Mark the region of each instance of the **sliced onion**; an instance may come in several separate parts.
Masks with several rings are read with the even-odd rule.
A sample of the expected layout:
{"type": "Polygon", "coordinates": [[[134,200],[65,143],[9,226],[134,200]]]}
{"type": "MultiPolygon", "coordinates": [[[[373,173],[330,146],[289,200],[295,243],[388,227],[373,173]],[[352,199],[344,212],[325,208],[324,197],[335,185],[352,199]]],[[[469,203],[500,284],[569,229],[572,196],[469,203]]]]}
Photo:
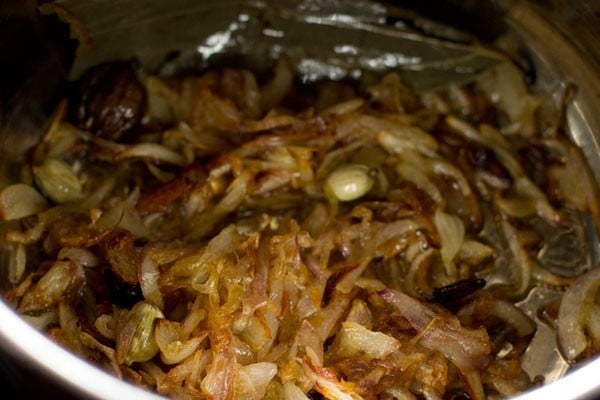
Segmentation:
{"type": "Polygon", "coordinates": [[[533,136],[536,132],[535,125],[535,114],[539,101],[533,95],[529,93],[523,79],[522,74],[513,63],[503,62],[488,71],[479,78],[478,82],[491,100],[495,103],[507,114],[511,121],[519,124],[521,134],[527,137],[533,136]]]}
{"type": "Polygon", "coordinates": [[[27,260],[27,256],[26,252],[25,247],[22,243],[18,243],[15,250],[14,254],[14,258],[11,258],[11,261],[8,265],[8,278],[11,283],[15,284],[21,281],[25,272],[27,260]]]}
{"type": "Polygon", "coordinates": [[[207,212],[201,212],[187,221],[189,232],[187,236],[188,240],[194,240],[202,237],[211,231],[217,223],[229,213],[241,205],[247,195],[248,187],[253,176],[251,172],[246,170],[233,180],[227,188],[227,192],[217,205],[207,212]]]}
{"type": "Polygon", "coordinates": [[[255,120],[245,121],[242,126],[241,130],[246,133],[252,133],[269,130],[277,128],[289,126],[300,123],[302,121],[296,117],[289,115],[272,113],[268,113],[263,119],[259,120],[255,120]]]}
{"type": "Polygon", "coordinates": [[[176,96],[164,81],[157,77],[153,76],[150,76],[146,78],[144,83],[146,88],[148,109],[148,116],[154,120],[166,124],[172,121],[174,117],[174,111],[172,105],[175,101],[176,96]]]}
{"type": "MultiPolygon", "coordinates": [[[[535,184],[525,177],[520,177],[514,183],[515,190],[519,195],[533,203],[535,212],[541,217],[545,219],[550,223],[554,223],[555,224],[562,221],[563,217],[553,208],[544,194],[535,184]]],[[[506,211],[510,212],[510,209],[506,211]]]]}
{"type": "Polygon", "coordinates": [[[457,314],[461,321],[471,323],[471,317],[475,314],[484,314],[484,316],[491,315],[497,317],[515,328],[518,336],[523,337],[530,335],[535,331],[536,326],[533,320],[527,316],[524,312],[512,303],[508,301],[494,298],[481,297],[462,308],[457,314]]]}
{"type": "Polygon", "coordinates": [[[109,314],[101,314],[94,322],[95,327],[101,335],[109,339],[115,340],[116,336],[116,322],[114,316],[109,314]]]}
{"type": "Polygon", "coordinates": [[[385,393],[393,397],[392,398],[392,399],[397,400],[417,400],[417,397],[414,395],[407,389],[403,387],[399,386],[399,387],[390,388],[385,390],[385,393]]]}
{"type": "Polygon", "coordinates": [[[504,217],[501,222],[502,231],[509,245],[509,250],[512,254],[513,258],[510,264],[513,286],[513,295],[518,297],[524,295],[529,287],[530,287],[533,267],[533,262],[529,254],[520,239],[517,229],[504,217]]]}
{"type": "Polygon", "coordinates": [[[569,361],[573,361],[587,349],[589,345],[589,341],[586,334],[586,328],[589,323],[589,319],[592,315],[597,317],[598,313],[593,313],[597,293],[600,287],[600,268],[594,268],[579,277],[571,284],[563,295],[559,309],[557,327],[558,340],[561,351],[565,358],[569,361]]]}
{"type": "Polygon", "coordinates": [[[419,333],[419,343],[428,348],[439,351],[454,363],[463,373],[475,370],[487,362],[491,349],[489,339],[485,329],[467,329],[461,326],[456,317],[447,315],[439,315],[425,305],[401,292],[390,289],[379,292],[382,298],[404,316],[419,333]]]}
{"type": "Polygon", "coordinates": [[[322,115],[340,115],[349,113],[357,110],[365,104],[365,100],[360,98],[356,98],[339,103],[335,104],[329,107],[321,112],[322,115]]]}
{"type": "Polygon", "coordinates": [[[286,382],[283,384],[284,400],[309,400],[309,399],[300,388],[293,383],[289,382],[286,382]]]}
{"type": "Polygon", "coordinates": [[[235,391],[236,397],[251,400],[260,400],[264,398],[268,386],[273,377],[277,374],[278,368],[275,363],[265,362],[260,362],[247,365],[240,368],[238,372],[235,391]]]}
{"type": "Polygon", "coordinates": [[[440,175],[444,175],[454,179],[458,185],[460,189],[463,196],[470,196],[472,192],[469,184],[466,178],[460,169],[459,169],[445,160],[436,158],[437,159],[427,160],[426,164],[431,171],[435,173],[440,175]]]}
{"type": "Polygon", "coordinates": [[[343,357],[353,358],[359,356],[365,357],[369,360],[376,359],[382,359],[392,353],[400,347],[399,341],[392,337],[381,332],[376,332],[368,329],[357,323],[347,321],[342,323],[342,327],[336,337],[338,341],[338,346],[337,353],[343,357]]]}
{"type": "Polygon", "coordinates": [[[418,188],[428,194],[431,199],[437,203],[443,203],[443,197],[439,189],[427,176],[422,169],[418,168],[417,166],[401,162],[396,167],[396,171],[401,178],[414,184],[418,188]]]}
{"type": "Polygon", "coordinates": [[[306,357],[303,362],[304,371],[307,377],[314,381],[314,388],[326,398],[333,400],[354,400],[362,398],[348,385],[344,386],[339,380],[333,371],[327,368],[318,367],[314,365],[309,357],[306,357]]]}
{"type": "Polygon", "coordinates": [[[594,306],[589,318],[588,325],[588,329],[589,333],[593,340],[594,350],[600,349],[600,304],[596,303],[594,306]]]}
{"type": "Polygon", "coordinates": [[[112,348],[101,343],[96,339],[88,333],[80,330],[79,333],[79,337],[83,345],[98,351],[104,355],[107,358],[113,374],[120,379],[122,379],[122,373],[118,364],[116,357],[116,351],[112,348]]]}
{"type": "Polygon", "coordinates": [[[253,316],[248,320],[246,327],[241,334],[241,339],[251,347],[255,351],[262,349],[267,344],[269,340],[272,336],[270,331],[264,322],[264,318],[260,318],[253,316]]]}
{"type": "Polygon", "coordinates": [[[18,307],[20,312],[26,313],[45,310],[57,304],[74,281],[80,270],[75,263],[68,261],[56,261],[37,283],[28,290],[23,297],[18,307]]]}
{"type": "Polygon", "coordinates": [[[180,324],[176,322],[161,319],[156,322],[154,333],[156,342],[161,353],[161,360],[166,364],[170,365],[180,363],[196,351],[207,336],[207,331],[203,336],[194,337],[185,341],[180,340],[181,335],[180,330],[180,324]]]}
{"type": "MultiPolygon", "coordinates": [[[[428,155],[432,155],[437,149],[437,142],[427,135],[426,137],[421,130],[415,131],[408,129],[395,129],[395,127],[384,124],[382,129],[376,133],[375,138],[382,147],[392,154],[408,154],[416,151],[428,155]],[[384,128],[394,129],[393,132],[383,129],[384,128]],[[411,137],[413,133],[417,133],[418,137],[411,137]],[[420,139],[420,141],[415,141],[415,139],[420,139]]],[[[376,121],[367,120],[362,123],[375,122],[376,124],[376,121]]]]}
{"type": "Polygon", "coordinates": [[[447,275],[452,278],[456,277],[457,273],[456,267],[454,263],[454,259],[462,246],[465,234],[465,228],[460,218],[454,215],[448,214],[442,211],[438,208],[435,212],[433,219],[440,238],[441,247],[440,251],[443,263],[446,268],[447,275]]]}
{"type": "Polygon", "coordinates": [[[491,257],[495,254],[494,248],[490,246],[477,241],[466,239],[468,240],[464,240],[458,254],[458,258],[462,261],[474,266],[479,264],[485,260],[491,257]]]}
{"type": "Polygon", "coordinates": [[[298,353],[304,351],[311,359],[314,365],[322,366],[324,361],[324,353],[323,342],[319,336],[317,331],[311,323],[305,320],[302,323],[296,337],[297,346],[291,354],[298,357],[298,353]]]}
{"type": "Polygon", "coordinates": [[[72,247],[65,247],[60,249],[57,258],[61,260],[65,259],[70,260],[79,265],[86,267],[97,267],[99,263],[98,257],[93,253],[87,249],[72,247]]]}
{"type": "Polygon", "coordinates": [[[598,188],[595,181],[578,148],[572,145],[555,141],[548,140],[544,142],[551,150],[559,150],[564,160],[564,164],[560,166],[551,166],[548,171],[550,180],[555,184],[556,190],[560,196],[580,210],[588,210],[592,215],[598,228],[600,225],[600,211],[598,188]]]}
{"type": "Polygon", "coordinates": [[[164,306],[164,301],[159,286],[160,270],[159,272],[158,264],[154,261],[150,255],[146,253],[141,262],[138,274],[139,281],[141,290],[146,300],[152,303],[162,310],[164,306]]]}
{"type": "Polygon", "coordinates": [[[155,143],[141,143],[132,145],[125,150],[119,153],[116,157],[117,160],[123,160],[133,158],[137,158],[146,159],[163,162],[179,166],[185,166],[187,163],[185,158],[180,154],[165,146],[155,143]]]}
{"type": "Polygon", "coordinates": [[[43,331],[48,325],[54,324],[58,322],[58,318],[56,310],[49,310],[36,315],[24,315],[23,319],[38,330],[43,331]]]}
{"type": "Polygon", "coordinates": [[[277,62],[274,68],[274,77],[261,88],[261,105],[263,110],[269,110],[275,108],[289,92],[293,82],[294,76],[292,66],[286,57],[280,57],[277,62]]]}
{"type": "Polygon", "coordinates": [[[46,222],[41,218],[34,226],[24,231],[13,230],[6,232],[6,239],[8,242],[17,243],[25,245],[32,244],[36,242],[41,238],[44,233],[46,229],[46,222]]]}
{"type": "Polygon", "coordinates": [[[202,390],[212,398],[217,399],[227,399],[233,391],[237,374],[238,367],[235,356],[235,352],[232,345],[232,339],[231,334],[228,330],[221,327],[217,327],[211,334],[211,345],[213,352],[213,360],[207,369],[207,373],[201,383],[202,390]]]}

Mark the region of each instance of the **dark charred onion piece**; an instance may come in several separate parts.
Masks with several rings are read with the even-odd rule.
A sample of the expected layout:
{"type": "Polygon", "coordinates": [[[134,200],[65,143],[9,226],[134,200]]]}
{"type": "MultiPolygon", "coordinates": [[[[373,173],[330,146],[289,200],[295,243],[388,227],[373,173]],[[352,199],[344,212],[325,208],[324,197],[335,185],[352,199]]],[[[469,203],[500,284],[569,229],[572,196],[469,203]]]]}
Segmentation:
{"type": "Polygon", "coordinates": [[[134,238],[132,234],[127,231],[120,231],[112,234],[104,243],[104,248],[106,257],[110,265],[111,269],[119,279],[129,284],[134,284],[138,282],[138,270],[142,260],[134,246],[134,238]]]}
{"type": "Polygon", "coordinates": [[[543,187],[547,182],[546,170],[549,163],[548,157],[544,150],[541,146],[529,145],[519,150],[518,154],[524,170],[528,177],[537,185],[543,187]]]}
{"type": "Polygon", "coordinates": [[[171,205],[184,196],[191,190],[196,182],[205,178],[204,175],[198,166],[192,166],[174,179],[150,190],[141,195],[136,205],[136,209],[143,215],[155,212],[167,210],[171,205]]]}
{"type": "Polygon", "coordinates": [[[88,248],[101,242],[111,232],[108,230],[101,230],[89,226],[89,218],[81,214],[73,214],[64,216],[51,223],[49,230],[50,237],[59,245],[65,247],[77,247],[88,248]]]}
{"type": "Polygon", "coordinates": [[[330,303],[334,296],[335,288],[337,284],[343,277],[346,271],[337,271],[332,274],[327,280],[324,292],[322,298],[321,303],[321,307],[326,307],[330,303]]]}
{"type": "Polygon", "coordinates": [[[102,64],[90,69],[78,80],[71,102],[71,114],[78,126],[108,140],[118,140],[135,127],[142,118],[146,102],[146,93],[144,87],[138,78],[132,62],[114,62],[102,64]]]}
{"type": "Polygon", "coordinates": [[[112,303],[120,307],[126,308],[130,308],[143,299],[143,297],[139,283],[131,284],[122,281],[112,270],[108,269],[104,272],[104,276],[108,290],[108,294],[112,303]]]}
{"type": "Polygon", "coordinates": [[[433,293],[433,300],[438,303],[452,310],[456,309],[462,299],[477,291],[485,286],[486,282],[484,279],[466,279],[438,288],[434,288],[433,293]]]}
{"type": "Polygon", "coordinates": [[[510,185],[511,179],[510,174],[506,169],[497,159],[493,151],[487,148],[474,146],[469,148],[469,155],[471,163],[477,168],[485,170],[510,185]]]}

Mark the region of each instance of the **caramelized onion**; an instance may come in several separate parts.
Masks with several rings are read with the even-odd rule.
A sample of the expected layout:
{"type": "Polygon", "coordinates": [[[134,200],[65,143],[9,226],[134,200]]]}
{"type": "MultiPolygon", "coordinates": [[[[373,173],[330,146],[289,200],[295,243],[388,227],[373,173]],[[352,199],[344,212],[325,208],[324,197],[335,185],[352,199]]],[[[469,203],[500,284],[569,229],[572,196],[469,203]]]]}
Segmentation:
{"type": "MultiPolygon", "coordinates": [[[[587,174],[581,183],[566,182],[584,162],[579,151],[555,130],[551,139],[539,133],[546,124],[535,111],[536,101],[523,87],[497,88],[502,81],[517,84],[512,68],[493,78],[486,76],[430,93],[412,92],[395,72],[374,83],[321,82],[309,88],[294,77],[291,62],[282,56],[266,84],[248,70],[229,68],[174,78],[149,75],[142,87],[131,67],[92,71],[82,99],[70,99],[80,115],[66,115],[64,102],[23,173],[24,181],[0,191],[0,210],[10,254],[9,277],[14,287],[5,295],[32,323],[86,359],[94,360],[118,376],[177,399],[257,400],[267,398],[302,400],[321,396],[331,399],[444,399],[458,394],[474,399],[515,394],[531,387],[522,356],[530,351],[535,325],[528,315],[537,311],[553,319],[551,306],[539,311],[527,302],[527,315],[514,305],[538,284],[561,287],[571,279],[558,279],[545,270],[543,250],[554,244],[553,229],[589,231],[572,213],[598,214],[593,188],[577,198],[576,188],[594,183],[587,174]],[[531,175],[523,158],[530,145],[545,149],[531,175]],[[492,97],[501,92],[511,101],[492,97]],[[147,91],[148,109],[141,103],[147,91]]],[[[600,349],[597,267],[574,281],[563,297],[557,320],[561,350],[569,361],[576,361],[600,349]]],[[[583,265],[569,276],[588,269],[583,265]]]]}

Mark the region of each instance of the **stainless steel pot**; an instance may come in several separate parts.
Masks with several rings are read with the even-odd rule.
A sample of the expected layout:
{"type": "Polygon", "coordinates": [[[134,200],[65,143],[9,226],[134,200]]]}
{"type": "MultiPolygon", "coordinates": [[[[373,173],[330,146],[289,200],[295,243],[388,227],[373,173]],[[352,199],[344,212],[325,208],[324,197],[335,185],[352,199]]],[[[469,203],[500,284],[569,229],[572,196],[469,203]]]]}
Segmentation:
{"type": "MultiPolygon", "coordinates": [[[[135,56],[150,68],[156,67],[172,49],[180,50],[184,54],[216,54],[227,49],[235,33],[231,24],[249,21],[231,20],[231,15],[245,15],[249,3],[242,1],[209,1],[195,2],[183,0],[158,2],[122,0],[111,2],[71,2],[86,24],[87,31],[95,40],[94,50],[78,49],[71,36],[79,34],[81,42],[87,41],[77,30],[70,31],[58,20],[67,14],[47,15],[48,8],[41,7],[41,14],[33,1],[7,1],[0,6],[0,187],[14,180],[26,152],[39,137],[53,107],[62,94],[67,77],[76,75],[87,66],[108,59],[135,56]],[[195,52],[184,53],[191,45],[195,52]]],[[[365,21],[397,23],[414,17],[413,12],[397,11],[387,15],[381,5],[409,7],[435,21],[450,23],[490,41],[508,33],[517,38],[535,72],[535,87],[556,93],[564,82],[572,82],[579,88],[566,113],[572,137],[582,148],[596,178],[600,183],[600,40],[600,0],[584,0],[576,2],[552,1],[480,1],[468,0],[383,2],[377,5],[365,2],[307,0],[282,2],[291,7],[300,4],[320,18],[324,15],[353,16],[365,21]]],[[[105,399],[154,399],[158,397],[116,379],[59,347],[18,317],[6,303],[0,301],[0,346],[4,358],[25,367],[37,379],[46,379],[75,397],[105,399]]],[[[551,398],[575,399],[600,397],[600,359],[596,359],[552,383],[520,396],[524,400],[551,398]]],[[[308,29],[299,35],[292,29],[284,35],[290,46],[305,46],[309,56],[327,57],[336,38],[316,42],[308,29]]],[[[556,353],[529,360],[533,370],[552,378],[564,372],[566,366],[556,353]]],[[[416,29],[454,35],[460,40],[460,33],[441,30],[438,25],[412,18],[416,29]]],[[[356,41],[386,53],[395,42],[376,43],[362,38],[377,32],[361,32],[356,41]]],[[[9,288],[6,269],[8,255],[0,251],[0,290],[9,288]]],[[[415,82],[430,86],[436,83],[419,78],[417,69],[405,68],[415,82]]],[[[402,63],[382,63],[375,68],[403,68],[402,63]]],[[[198,58],[182,56],[180,63],[196,62],[198,58]]],[[[330,28],[345,34],[349,32],[332,23],[330,28]]],[[[348,67],[348,58],[339,63],[350,70],[358,65],[348,67]]],[[[327,68],[325,74],[339,73],[339,69],[327,68]]],[[[20,379],[21,389],[26,390],[28,382],[20,379]]],[[[303,73],[323,73],[322,69],[314,69],[303,73]]],[[[237,46],[249,45],[241,40],[237,46]]],[[[260,63],[259,56],[252,61],[260,63]]]]}

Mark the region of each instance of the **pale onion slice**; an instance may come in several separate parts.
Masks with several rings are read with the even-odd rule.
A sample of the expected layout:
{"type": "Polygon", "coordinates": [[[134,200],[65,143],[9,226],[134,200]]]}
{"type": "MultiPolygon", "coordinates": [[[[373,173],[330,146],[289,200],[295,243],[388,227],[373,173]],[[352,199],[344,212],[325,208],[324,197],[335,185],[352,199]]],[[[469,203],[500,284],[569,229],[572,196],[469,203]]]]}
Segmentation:
{"type": "Polygon", "coordinates": [[[185,341],[180,340],[181,336],[181,327],[179,323],[161,319],[156,322],[154,333],[155,339],[161,354],[160,355],[161,360],[166,364],[171,365],[180,363],[196,351],[207,336],[207,332],[204,334],[185,341]]]}
{"type": "Polygon", "coordinates": [[[333,105],[327,108],[321,112],[321,115],[338,115],[347,114],[356,111],[360,108],[365,104],[365,100],[361,98],[356,98],[339,103],[333,105]]]}
{"type": "Polygon", "coordinates": [[[460,218],[456,216],[444,212],[438,208],[435,212],[433,220],[439,235],[441,244],[441,248],[440,251],[442,260],[446,268],[446,272],[449,277],[456,277],[457,271],[454,259],[461,248],[465,235],[465,228],[460,218]]]}
{"type": "Polygon", "coordinates": [[[257,351],[264,347],[265,345],[272,336],[270,331],[267,327],[262,320],[252,315],[249,319],[245,328],[241,333],[241,339],[250,346],[253,350],[257,351]]]}
{"type": "Polygon", "coordinates": [[[399,386],[398,387],[394,387],[392,388],[386,389],[384,393],[390,395],[392,399],[399,400],[417,400],[416,396],[412,394],[409,390],[403,387],[399,386]]]}
{"type": "Polygon", "coordinates": [[[15,230],[11,230],[7,232],[5,237],[8,242],[17,243],[21,244],[26,245],[32,244],[36,242],[41,238],[44,233],[46,229],[46,224],[43,220],[43,214],[39,215],[42,217],[34,226],[24,231],[15,230]]]}
{"type": "Polygon", "coordinates": [[[95,350],[103,354],[108,360],[108,364],[110,365],[112,373],[120,379],[122,378],[122,373],[118,364],[116,355],[116,351],[112,348],[101,343],[95,338],[86,332],[78,330],[80,340],[83,345],[90,348],[95,350]]]}
{"type": "Polygon", "coordinates": [[[92,268],[97,267],[99,263],[98,257],[93,253],[87,249],[74,247],[65,247],[60,249],[57,259],[62,260],[70,260],[79,265],[92,268]]]}
{"type": "Polygon", "coordinates": [[[27,256],[25,246],[23,243],[17,243],[14,253],[14,257],[10,261],[8,265],[8,276],[11,283],[15,284],[21,281],[25,272],[27,261],[27,256]]]}
{"type": "Polygon", "coordinates": [[[266,83],[261,89],[260,98],[261,108],[264,110],[271,110],[281,101],[290,90],[293,84],[294,74],[293,68],[289,60],[285,57],[279,57],[274,69],[274,77],[266,83]]]}
{"type": "Polygon", "coordinates": [[[119,153],[116,157],[117,160],[123,160],[133,158],[149,159],[150,160],[163,162],[179,166],[184,166],[187,164],[185,157],[165,146],[155,143],[140,143],[131,146],[119,153]]]}
{"type": "Polygon", "coordinates": [[[371,117],[361,117],[363,123],[373,122],[376,126],[381,124],[381,129],[375,134],[375,138],[378,143],[391,154],[409,154],[413,152],[417,152],[429,156],[434,155],[438,147],[438,143],[428,134],[420,129],[409,126],[397,126],[386,123],[382,123],[378,120],[371,117]]]}
{"type": "Polygon", "coordinates": [[[275,363],[267,362],[259,362],[243,366],[239,369],[236,377],[235,392],[236,398],[251,400],[260,400],[264,398],[267,388],[273,377],[277,374],[278,368],[275,363]]]}
{"type": "Polygon", "coordinates": [[[164,301],[159,286],[160,271],[159,270],[158,265],[152,258],[150,254],[146,253],[142,261],[138,275],[139,275],[139,281],[142,293],[145,299],[155,305],[160,309],[163,309],[164,301]]]}
{"type": "Polygon", "coordinates": [[[456,167],[450,163],[440,158],[436,158],[434,159],[427,159],[425,165],[434,173],[439,175],[443,175],[448,177],[453,178],[458,185],[460,189],[463,196],[470,196],[472,192],[469,184],[466,178],[460,169],[456,167]]]}
{"type": "Polygon", "coordinates": [[[338,348],[337,352],[340,356],[350,358],[363,355],[362,356],[369,360],[382,359],[392,353],[400,347],[399,341],[392,337],[381,332],[372,331],[357,323],[347,321],[342,323],[342,327],[337,337],[338,341],[338,348]]]}
{"type": "Polygon", "coordinates": [[[444,199],[439,189],[428,177],[420,167],[404,162],[399,162],[396,167],[396,171],[401,178],[414,184],[418,188],[428,194],[431,199],[437,203],[442,203],[444,199]]]}
{"type": "Polygon", "coordinates": [[[176,101],[177,96],[168,86],[164,81],[157,77],[153,76],[148,76],[145,81],[145,85],[147,94],[147,104],[148,108],[147,115],[153,120],[165,124],[171,123],[174,118],[174,114],[173,105],[176,101]]]}
{"type": "Polygon", "coordinates": [[[588,331],[593,340],[593,344],[597,349],[600,345],[600,304],[596,303],[591,311],[588,323],[588,331]]]}
{"type": "Polygon", "coordinates": [[[469,239],[463,241],[462,245],[458,253],[458,257],[460,261],[465,262],[469,264],[474,266],[479,264],[488,258],[492,257],[495,253],[494,248],[490,246],[480,242],[473,240],[467,240],[469,239]]]}
{"type": "Polygon", "coordinates": [[[50,310],[34,315],[25,315],[21,317],[35,328],[42,331],[52,324],[56,324],[58,322],[58,318],[56,310],[50,310]]]}
{"type": "Polygon", "coordinates": [[[523,75],[513,63],[503,62],[486,72],[478,81],[481,88],[493,102],[497,104],[499,108],[507,114],[511,122],[517,124],[519,128],[519,132],[526,137],[533,137],[537,131],[535,127],[535,113],[540,103],[539,99],[529,92],[523,79],[523,75]]]}
{"type": "MultiPolygon", "coordinates": [[[[497,203],[504,212],[509,215],[513,215],[517,217],[522,217],[531,215],[534,212],[541,217],[550,223],[557,223],[564,219],[552,206],[549,202],[545,194],[530,180],[526,177],[521,177],[516,179],[513,186],[517,194],[517,200],[523,200],[522,202],[526,209],[522,212],[519,212],[519,207],[503,206],[501,201],[497,201],[497,203]],[[529,206],[531,211],[526,211],[529,206]]],[[[510,205],[510,197],[506,203],[510,205]]],[[[515,205],[520,203],[516,200],[515,205]]]]}
{"type": "Polygon", "coordinates": [[[598,317],[598,313],[593,313],[597,293],[600,287],[600,268],[594,268],[577,278],[569,287],[563,295],[559,309],[557,330],[559,346],[562,353],[568,361],[573,361],[588,348],[589,342],[586,332],[587,327],[590,323],[589,318],[598,317]]]}
{"type": "Polygon", "coordinates": [[[308,321],[304,320],[301,325],[296,335],[295,341],[297,344],[292,354],[296,357],[298,352],[304,351],[304,353],[310,356],[314,365],[322,366],[324,359],[324,349],[323,343],[314,326],[308,321]]]}
{"type": "Polygon", "coordinates": [[[114,340],[116,337],[116,324],[114,316],[110,314],[101,314],[94,322],[95,327],[101,335],[109,339],[114,340]]]}
{"type": "Polygon", "coordinates": [[[530,286],[531,282],[533,266],[534,264],[527,250],[522,243],[517,229],[504,217],[501,222],[501,228],[508,245],[508,249],[514,258],[510,264],[511,268],[511,272],[514,291],[513,295],[517,297],[525,294],[530,286]]]}
{"type": "Polygon", "coordinates": [[[47,209],[48,205],[46,200],[36,189],[29,185],[23,183],[19,183],[5,187],[0,193],[0,217],[3,220],[14,220],[34,215],[47,209]]]}
{"type": "Polygon", "coordinates": [[[289,382],[285,382],[283,385],[284,400],[309,400],[309,399],[300,388],[293,383],[289,382]]]}
{"type": "Polygon", "coordinates": [[[296,124],[302,121],[296,117],[289,115],[281,114],[270,112],[263,119],[257,120],[251,120],[245,121],[241,127],[241,131],[245,133],[253,133],[263,131],[271,130],[277,128],[289,126],[296,124]]]}
{"type": "Polygon", "coordinates": [[[227,399],[233,391],[235,386],[235,379],[237,374],[238,366],[235,356],[235,350],[233,346],[233,339],[230,331],[221,327],[215,327],[210,336],[213,357],[212,361],[206,370],[206,374],[202,380],[200,386],[202,390],[209,398],[220,399],[227,399]]]}

